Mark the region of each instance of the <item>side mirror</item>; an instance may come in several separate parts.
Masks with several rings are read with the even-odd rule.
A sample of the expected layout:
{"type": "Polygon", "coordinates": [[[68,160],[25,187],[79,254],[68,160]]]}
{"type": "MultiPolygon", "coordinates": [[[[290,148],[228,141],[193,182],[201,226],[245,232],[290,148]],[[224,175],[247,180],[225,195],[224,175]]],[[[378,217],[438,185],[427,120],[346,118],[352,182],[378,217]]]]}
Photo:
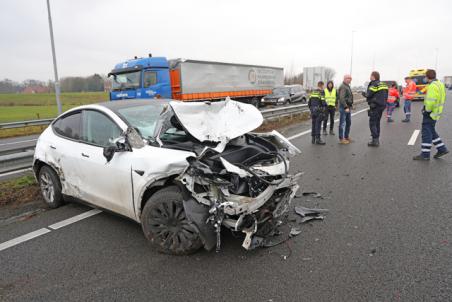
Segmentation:
{"type": "Polygon", "coordinates": [[[103,148],[103,154],[107,161],[107,163],[110,162],[116,152],[132,151],[130,150],[132,150],[129,145],[127,141],[126,137],[122,136],[115,139],[110,139],[110,142],[112,145],[103,148]]]}

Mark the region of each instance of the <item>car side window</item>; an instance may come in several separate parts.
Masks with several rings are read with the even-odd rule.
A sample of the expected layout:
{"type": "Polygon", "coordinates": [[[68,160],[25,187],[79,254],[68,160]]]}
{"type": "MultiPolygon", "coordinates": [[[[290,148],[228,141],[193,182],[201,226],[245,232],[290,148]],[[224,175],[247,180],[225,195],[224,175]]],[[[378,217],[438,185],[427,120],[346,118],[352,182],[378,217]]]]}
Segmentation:
{"type": "Polygon", "coordinates": [[[70,114],[62,117],[57,120],[52,126],[55,132],[60,135],[72,139],[79,140],[81,136],[81,112],[75,112],[77,113],[70,114]]]}
{"type": "Polygon", "coordinates": [[[151,71],[146,71],[144,72],[143,81],[144,87],[146,88],[154,85],[157,84],[157,72],[151,71]]]}
{"type": "Polygon", "coordinates": [[[118,125],[112,121],[109,117],[102,113],[94,110],[83,110],[83,133],[82,140],[88,143],[96,145],[103,147],[111,146],[112,145],[111,141],[121,136],[122,132],[118,125]]]}

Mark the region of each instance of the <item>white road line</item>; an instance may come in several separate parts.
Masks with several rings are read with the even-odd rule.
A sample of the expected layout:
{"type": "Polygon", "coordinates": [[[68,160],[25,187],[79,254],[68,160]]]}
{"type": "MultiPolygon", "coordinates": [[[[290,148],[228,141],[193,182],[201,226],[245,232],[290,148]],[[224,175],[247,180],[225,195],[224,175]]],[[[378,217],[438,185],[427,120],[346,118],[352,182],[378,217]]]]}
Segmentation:
{"type": "Polygon", "coordinates": [[[91,210],[78,215],[72,217],[54,224],[48,226],[48,228],[53,229],[51,230],[56,230],[58,229],[66,226],[79,221],[95,215],[101,213],[102,211],[98,209],[93,209],[91,210]]]}
{"type": "Polygon", "coordinates": [[[414,131],[409,141],[408,140],[408,145],[412,145],[410,146],[414,145],[420,132],[420,130],[414,130],[414,131]]]}
{"type": "MultiPolygon", "coordinates": [[[[311,130],[307,130],[300,133],[294,135],[287,138],[288,140],[292,140],[294,139],[305,135],[311,133],[311,130]]],[[[363,109],[361,110],[360,110],[351,114],[351,116],[353,116],[366,111],[369,109],[363,109]]],[[[340,119],[336,119],[335,122],[338,122],[339,120],[340,119]]]]}
{"type": "Polygon", "coordinates": [[[24,242],[40,236],[45,234],[51,232],[48,228],[42,228],[35,231],[29,233],[15,238],[0,244],[0,251],[2,251],[9,248],[24,242]]]}
{"type": "Polygon", "coordinates": [[[31,139],[29,140],[20,141],[14,142],[4,143],[0,144],[0,146],[4,146],[9,145],[18,144],[26,142],[30,142],[37,141],[37,139],[31,139]]]}
{"type": "Polygon", "coordinates": [[[24,172],[30,171],[33,169],[31,168],[26,168],[24,169],[23,169],[15,171],[8,172],[2,173],[0,173],[0,177],[2,177],[16,174],[24,172]]]}

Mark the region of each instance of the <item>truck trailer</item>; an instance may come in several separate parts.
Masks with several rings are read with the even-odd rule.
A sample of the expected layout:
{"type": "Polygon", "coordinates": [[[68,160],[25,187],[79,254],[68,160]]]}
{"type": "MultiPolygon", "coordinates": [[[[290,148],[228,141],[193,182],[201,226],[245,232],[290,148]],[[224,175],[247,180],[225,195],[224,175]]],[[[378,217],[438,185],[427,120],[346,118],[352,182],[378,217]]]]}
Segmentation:
{"type": "Polygon", "coordinates": [[[183,101],[221,100],[229,97],[258,106],[261,98],[271,92],[273,88],[284,85],[284,68],[262,66],[216,62],[179,59],[173,59],[169,60],[164,57],[154,57],[150,56],[145,58],[136,58],[117,64],[107,76],[112,77],[112,90],[110,94],[110,100],[132,99],[139,98],[170,98],[183,101]]]}

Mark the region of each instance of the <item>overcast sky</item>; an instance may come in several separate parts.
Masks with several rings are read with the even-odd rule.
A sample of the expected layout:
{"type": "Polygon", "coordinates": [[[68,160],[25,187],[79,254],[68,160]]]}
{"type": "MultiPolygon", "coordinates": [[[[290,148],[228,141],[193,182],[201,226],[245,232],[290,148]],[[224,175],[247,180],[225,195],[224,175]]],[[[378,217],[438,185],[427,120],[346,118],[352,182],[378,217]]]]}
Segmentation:
{"type": "MultiPolygon", "coordinates": [[[[85,76],[95,73],[107,74],[116,63],[135,56],[146,56],[149,51],[156,56],[276,66],[284,67],[287,72],[300,72],[303,67],[323,65],[336,69],[335,82],[341,81],[343,74],[349,72],[352,34],[354,29],[353,84],[360,85],[367,80],[374,64],[384,79],[395,79],[401,81],[411,68],[434,68],[438,48],[438,73],[440,77],[452,74],[452,1],[285,1],[193,0],[189,1],[117,0],[51,0],[58,67],[60,76],[85,76]]],[[[0,54],[1,60],[0,79],[7,78],[18,81],[31,78],[43,80],[53,79],[52,62],[46,4],[46,0],[0,0],[0,54]]]]}

